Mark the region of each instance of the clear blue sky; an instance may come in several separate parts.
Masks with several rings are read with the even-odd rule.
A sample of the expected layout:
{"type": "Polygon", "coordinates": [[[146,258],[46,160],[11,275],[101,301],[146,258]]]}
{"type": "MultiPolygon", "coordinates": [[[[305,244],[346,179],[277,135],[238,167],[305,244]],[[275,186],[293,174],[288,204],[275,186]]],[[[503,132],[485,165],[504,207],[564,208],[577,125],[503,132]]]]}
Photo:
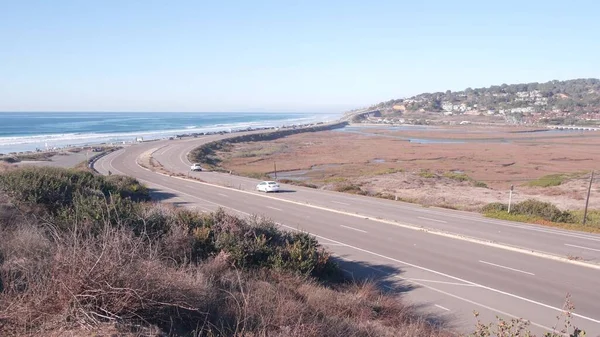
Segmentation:
{"type": "Polygon", "coordinates": [[[364,0],[286,1],[160,1],[142,0],[60,1],[0,0],[0,111],[337,111],[430,91],[454,90],[500,84],[600,76],[600,1],[441,1],[368,1],[364,0]]]}

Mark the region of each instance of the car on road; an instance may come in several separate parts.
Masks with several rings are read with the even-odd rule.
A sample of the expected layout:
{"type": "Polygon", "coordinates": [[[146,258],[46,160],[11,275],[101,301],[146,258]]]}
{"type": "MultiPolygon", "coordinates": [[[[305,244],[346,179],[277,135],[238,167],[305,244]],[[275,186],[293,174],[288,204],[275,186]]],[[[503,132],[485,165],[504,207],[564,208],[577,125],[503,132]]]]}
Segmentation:
{"type": "Polygon", "coordinates": [[[262,181],[256,186],[256,190],[268,193],[269,192],[278,192],[280,188],[279,184],[277,182],[273,181],[262,181]]]}
{"type": "Polygon", "coordinates": [[[191,166],[190,170],[193,171],[201,171],[203,170],[200,164],[199,163],[195,163],[191,166]]]}

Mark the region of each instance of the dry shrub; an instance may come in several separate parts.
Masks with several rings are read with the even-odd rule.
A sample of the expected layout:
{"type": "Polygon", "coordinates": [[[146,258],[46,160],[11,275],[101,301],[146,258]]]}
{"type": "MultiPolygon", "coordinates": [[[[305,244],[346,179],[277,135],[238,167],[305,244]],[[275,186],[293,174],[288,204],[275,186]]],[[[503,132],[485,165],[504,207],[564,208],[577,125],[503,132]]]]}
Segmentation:
{"type": "MultiPolygon", "coordinates": [[[[136,235],[131,230],[108,227],[99,235],[91,236],[69,234],[47,237],[43,227],[29,225],[9,230],[10,235],[3,238],[0,253],[7,258],[1,264],[0,278],[6,286],[0,294],[0,334],[8,336],[44,334],[51,335],[58,331],[76,335],[85,335],[109,324],[123,328],[134,324],[146,327],[156,326],[173,335],[238,336],[430,336],[439,334],[436,330],[411,314],[412,309],[401,304],[398,298],[383,294],[372,283],[339,285],[332,288],[319,284],[314,278],[276,270],[258,269],[247,271],[235,268],[231,255],[223,252],[199,264],[172,263],[172,256],[163,254],[163,245],[136,235]]],[[[165,243],[186,237],[180,231],[170,235],[165,243]]]]}
{"type": "Polygon", "coordinates": [[[0,295],[0,318],[3,322],[0,330],[8,334],[21,334],[26,329],[39,329],[75,326],[95,326],[101,322],[139,319],[161,325],[193,321],[207,317],[200,307],[209,307],[198,300],[211,298],[198,272],[184,268],[167,267],[154,247],[125,229],[107,229],[102,235],[95,237],[62,236],[48,248],[48,244],[42,246],[45,252],[35,254],[28,251],[41,245],[33,240],[23,242],[24,233],[20,230],[14,231],[11,237],[3,241],[2,252],[6,259],[2,266],[2,278],[5,289],[0,295]],[[23,248],[18,255],[11,249],[17,242],[23,248]]]}
{"type": "MultiPolygon", "coordinates": [[[[92,331],[118,331],[128,335],[152,335],[157,328],[164,335],[231,336],[437,336],[437,330],[411,314],[412,309],[402,305],[398,298],[382,294],[373,284],[346,284],[340,282],[338,269],[315,238],[305,233],[290,233],[279,230],[273,222],[257,217],[241,219],[221,211],[206,214],[137,202],[116,196],[107,199],[91,187],[108,184],[105,180],[88,174],[57,170],[49,171],[28,170],[11,175],[20,179],[16,182],[2,175],[4,182],[18,197],[19,187],[28,185],[29,173],[37,181],[48,181],[50,186],[66,186],[74,190],[82,188],[76,181],[83,179],[90,185],[90,190],[69,194],[55,194],[54,189],[28,190],[32,193],[15,206],[0,193],[0,306],[0,336],[64,335],[87,336],[92,331]],[[48,200],[59,200],[54,213],[43,207],[48,200]]],[[[138,192],[134,181],[120,178],[110,181],[120,190],[138,192]]]]}
{"type": "Polygon", "coordinates": [[[219,313],[224,316],[235,317],[235,324],[229,325],[236,330],[228,331],[224,335],[263,336],[440,336],[446,334],[428,324],[425,320],[414,315],[413,308],[403,305],[399,298],[383,293],[372,283],[351,284],[334,288],[329,288],[302,277],[286,274],[263,271],[227,284],[223,282],[220,286],[228,293],[230,305],[226,306],[231,311],[219,313]]]}

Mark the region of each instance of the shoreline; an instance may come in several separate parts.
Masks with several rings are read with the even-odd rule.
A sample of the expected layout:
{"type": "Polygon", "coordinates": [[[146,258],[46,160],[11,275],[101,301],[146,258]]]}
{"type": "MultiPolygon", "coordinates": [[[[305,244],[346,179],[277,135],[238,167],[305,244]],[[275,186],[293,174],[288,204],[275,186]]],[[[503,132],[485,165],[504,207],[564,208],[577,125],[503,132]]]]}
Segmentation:
{"type": "MultiPolygon", "coordinates": [[[[40,149],[20,151],[0,152],[0,161],[6,158],[55,152],[59,153],[70,152],[74,149],[85,149],[99,147],[104,147],[127,146],[138,143],[165,140],[181,139],[206,135],[227,134],[232,134],[253,131],[265,131],[287,129],[292,129],[310,127],[333,123],[338,123],[342,119],[338,119],[334,121],[322,122],[323,121],[298,124],[284,124],[277,126],[253,127],[248,127],[240,129],[234,129],[227,127],[217,127],[221,130],[198,132],[180,132],[166,133],[160,137],[153,137],[144,139],[144,137],[137,137],[133,133],[129,140],[109,142],[93,142],[78,144],[71,144],[44,149],[40,149]]],[[[214,127],[206,128],[207,129],[216,129],[214,127]]],[[[172,130],[175,131],[182,131],[180,130],[172,130]]],[[[1,146],[0,151],[2,151],[1,146]]]]}
{"type": "MultiPolygon", "coordinates": [[[[201,121],[190,121],[190,125],[167,129],[160,129],[139,131],[85,132],[76,132],[43,133],[31,135],[6,135],[0,138],[0,158],[4,156],[59,151],[63,151],[70,148],[77,148],[104,145],[116,146],[137,143],[139,138],[142,141],[160,140],[172,138],[179,138],[187,136],[242,132],[257,130],[264,130],[280,128],[297,127],[320,123],[328,123],[338,121],[343,117],[343,113],[313,113],[309,114],[295,113],[287,113],[278,115],[290,118],[282,119],[270,119],[243,121],[238,118],[224,123],[216,120],[201,121]],[[298,119],[298,115],[304,116],[298,119]]],[[[224,112],[223,117],[228,115],[224,112]]],[[[253,113],[242,113],[249,115],[253,113]]]]}

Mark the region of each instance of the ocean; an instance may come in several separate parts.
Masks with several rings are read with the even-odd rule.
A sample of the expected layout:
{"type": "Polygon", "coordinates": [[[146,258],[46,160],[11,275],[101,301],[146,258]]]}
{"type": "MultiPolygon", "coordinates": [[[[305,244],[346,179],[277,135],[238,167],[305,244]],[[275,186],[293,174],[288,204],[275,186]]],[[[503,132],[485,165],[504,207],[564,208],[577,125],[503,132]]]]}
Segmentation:
{"type": "Polygon", "coordinates": [[[114,143],[131,142],[140,136],[145,140],[160,139],[181,134],[221,131],[233,131],[254,128],[333,121],[339,118],[342,114],[296,113],[166,113],[150,112],[122,113],[112,112],[108,113],[48,112],[0,112],[0,153],[5,153],[42,150],[72,146],[79,146],[106,143],[114,143]]]}

